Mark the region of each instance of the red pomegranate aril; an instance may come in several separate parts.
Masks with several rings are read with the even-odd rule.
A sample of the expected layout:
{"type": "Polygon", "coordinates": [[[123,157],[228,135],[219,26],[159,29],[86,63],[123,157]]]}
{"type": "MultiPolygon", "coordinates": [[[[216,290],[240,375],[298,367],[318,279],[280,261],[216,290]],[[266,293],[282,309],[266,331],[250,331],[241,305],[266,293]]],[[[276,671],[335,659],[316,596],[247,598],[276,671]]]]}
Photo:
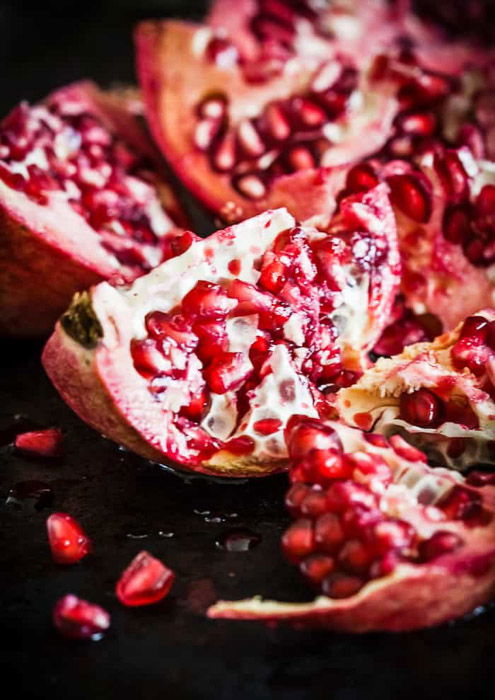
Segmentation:
{"type": "Polygon", "coordinates": [[[91,640],[95,641],[99,640],[110,626],[110,616],[108,612],[99,606],[79,598],[74,595],[68,594],[59,600],[56,604],[53,611],[53,624],[62,636],[69,639],[86,640],[91,640]]]}
{"type": "Polygon", "coordinates": [[[390,445],[386,437],[377,433],[364,433],[363,436],[366,441],[373,445],[377,447],[386,448],[390,445]]]}
{"type": "Polygon", "coordinates": [[[445,404],[445,421],[453,422],[462,425],[466,428],[475,430],[479,428],[479,418],[464,397],[453,397],[445,404]]]}
{"type": "Polygon", "coordinates": [[[242,456],[250,454],[254,451],[255,445],[254,441],[251,437],[247,436],[241,436],[228,440],[224,445],[224,449],[234,455],[238,456],[242,456]]]}
{"type": "Polygon", "coordinates": [[[426,455],[421,451],[411,445],[400,435],[394,435],[390,437],[390,444],[398,456],[412,462],[426,462],[427,460],[426,455]]]}
{"type": "Polygon", "coordinates": [[[495,351],[495,321],[490,321],[490,322],[487,329],[486,339],[486,343],[491,350],[495,351]]]}
{"type": "Polygon", "coordinates": [[[479,216],[491,216],[495,215],[495,185],[484,185],[478,195],[476,200],[475,207],[476,211],[479,216]]]}
{"type": "Polygon", "coordinates": [[[280,260],[275,260],[262,268],[259,283],[261,287],[274,294],[280,291],[286,280],[287,268],[280,260]]]}
{"type": "Polygon", "coordinates": [[[193,325],[193,331],[200,340],[195,350],[196,354],[205,365],[220,354],[226,352],[228,347],[228,339],[225,321],[200,321],[193,325]]]}
{"type": "Polygon", "coordinates": [[[346,186],[351,192],[359,192],[371,189],[379,184],[379,180],[374,169],[370,164],[364,163],[353,167],[347,175],[346,186]]]}
{"type": "Polygon", "coordinates": [[[17,435],[14,440],[14,447],[19,451],[32,456],[36,456],[50,458],[56,457],[60,455],[62,450],[62,433],[60,429],[56,428],[48,428],[48,429],[23,433],[17,435]]]}
{"type": "Polygon", "coordinates": [[[262,435],[270,435],[278,431],[282,427],[282,423],[280,419],[274,419],[266,418],[268,419],[257,420],[253,425],[254,430],[258,433],[262,435]]]}
{"type": "MultiPolygon", "coordinates": [[[[344,479],[350,477],[353,469],[349,465],[336,450],[329,449],[325,450],[313,450],[308,456],[307,462],[310,469],[310,473],[313,480],[317,483],[325,484],[329,481],[336,479],[344,479]]],[[[303,459],[301,465],[305,464],[303,459]]]]}
{"type": "Polygon", "coordinates": [[[337,599],[350,597],[360,591],[364,584],[364,581],[359,577],[336,572],[325,578],[322,583],[322,592],[329,597],[337,599]]]}
{"type": "Polygon", "coordinates": [[[461,520],[468,521],[479,516],[482,510],[480,495],[474,491],[469,490],[460,486],[455,486],[440,502],[436,504],[445,514],[448,519],[455,520],[461,520]]]}
{"type": "Polygon", "coordinates": [[[177,314],[164,313],[159,311],[155,311],[147,315],[145,322],[147,331],[154,339],[161,340],[169,338],[175,341],[180,348],[189,350],[194,348],[197,344],[198,338],[192,331],[190,322],[184,316],[177,314]]]}
{"type": "Polygon", "coordinates": [[[199,392],[194,396],[192,398],[189,404],[180,408],[180,415],[184,416],[196,422],[200,422],[206,412],[209,402],[209,396],[205,390],[199,392]]]}
{"type": "Polygon", "coordinates": [[[219,132],[221,127],[221,123],[219,120],[211,119],[204,119],[199,121],[195,128],[194,137],[194,142],[197,148],[203,151],[208,151],[219,132]]]}
{"type": "Polygon", "coordinates": [[[311,489],[300,505],[300,512],[302,516],[314,518],[324,514],[326,510],[326,493],[322,490],[311,489]]]}
{"type": "Polygon", "coordinates": [[[209,42],[206,48],[205,54],[208,60],[218,65],[223,68],[228,68],[236,64],[239,59],[239,54],[237,48],[231,41],[222,37],[213,37],[209,42]]]}
{"type": "Polygon", "coordinates": [[[311,553],[314,546],[314,536],[312,522],[308,519],[299,519],[292,524],[285,532],[282,538],[282,547],[289,561],[298,561],[311,553]]]}
{"type": "Polygon", "coordinates": [[[360,485],[350,481],[336,481],[329,489],[327,493],[327,503],[329,511],[339,513],[343,513],[349,508],[359,506],[366,508],[374,508],[376,501],[374,495],[367,489],[360,485]]]}
{"type": "Polygon", "coordinates": [[[243,195],[249,199],[254,200],[263,198],[267,192],[266,186],[262,179],[257,175],[251,173],[234,178],[233,183],[236,189],[243,195]]]}
{"type": "Polygon", "coordinates": [[[483,316],[471,316],[466,318],[461,328],[460,335],[461,338],[470,337],[474,336],[482,341],[485,340],[489,322],[483,316]]]}
{"type": "Polygon", "coordinates": [[[415,113],[405,114],[400,116],[397,121],[399,128],[406,133],[421,136],[430,136],[434,133],[437,124],[437,120],[434,114],[430,112],[415,113]]]}
{"type": "Polygon", "coordinates": [[[373,535],[375,548],[379,554],[384,555],[391,550],[396,551],[401,551],[405,548],[410,547],[415,537],[415,533],[413,527],[405,521],[394,519],[387,519],[377,524],[374,528],[373,535]]]}
{"type": "Polygon", "coordinates": [[[218,394],[223,394],[232,390],[238,389],[241,385],[253,372],[253,367],[251,363],[243,353],[237,352],[223,352],[212,359],[210,363],[203,371],[203,375],[207,384],[211,391],[218,394]]]}
{"type": "Polygon", "coordinates": [[[163,599],[169,592],[173,584],[175,577],[174,572],[146,551],[141,551],[132,561],[122,574],[116,586],[116,594],[121,603],[127,606],[142,606],[156,603],[163,599]]]}
{"type": "Polygon", "coordinates": [[[315,543],[319,549],[327,552],[334,553],[341,547],[345,539],[345,534],[340,517],[334,513],[325,513],[316,520],[314,533],[315,537],[315,543]]]}
{"type": "Polygon", "coordinates": [[[418,554],[421,561],[426,562],[430,561],[442,555],[451,553],[458,549],[464,544],[462,538],[457,534],[447,531],[436,531],[429,539],[421,541],[418,547],[418,554]]]}
{"type": "Polygon", "coordinates": [[[487,472],[475,470],[475,471],[470,472],[465,481],[470,485],[477,487],[488,485],[495,485],[495,472],[487,472]]]}
{"type": "Polygon", "coordinates": [[[316,585],[320,584],[324,578],[328,576],[335,569],[335,562],[333,558],[324,554],[315,553],[305,558],[300,565],[300,569],[304,576],[316,585]]]}
{"type": "Polygon", "coordinates": [[[227,293],[230,298],[237,300],[238,304],[235,308],[235,315],[246,315],[270,311],[272,308],[275,300],[268,294],[258,289],[255,285],[239,280],[233,280],[229,285],[227,289],[227,293]]]}
{"type": "Polygon", "coordinates": [[[467,189],[467,174],[461,161],[455,151],[446,151],[443,155],[436,154],[434,157],[434,166],[446,193],[449,198],[456,203],[464,199],[467,189]]]}
{"type": "Polygon", "coordinates": [[[428,389],[422,388],[410,393],[403,393],[400,398],[400,418],[413,425],[425,428],[432,428],[437,426],[441,423],[443,416],[443,403],[441,399],[428,389]]]}
{"type": "Polygon", "coordinates": [[[334,429],[321,423],[317,420],[301,416],[296,415],[291,417],[287,423],[285,430],[285,434],[289,453],[292,459],[304,458],[311,450],[325,450],[330,449],[338,452],[342,451],[342,442],[334,429]]]}
{"type": "Polygon", "coordinates": [[[486,370],[486,364],[491,354],[490,350],[483,342],[481,338],[474,336],[464,337],[455,343],[451,350],[451,357],[454,367],[461,370],[466,367],[476,376],[480,376],[484,374],[486,370]]]}
{"type": "Polygon", "coordinates": [[[431,216],[431,200],[430,195],[416,176],[406,174],[404,175],[394,175],[388,178],[387,181],[391,190],[391,197],[393,204],[397,206],[400,210],[410,218],[420,223],[424,223],[428,222],[431,216]]]}
{"type": "Polygon", "coordinates": [[[266,148],[258,132],[252,122],[246,119],[240,122],[237,128],[237,136],[239,144],[247,157],[259,157],[265,152],[266,148]]]}
{"type": "Polygon", "coordinates": [[[287,158],[290,168],[295,171],[314,168],[317,164],[314,156],[308,148],[304,146],[295,146],[288,151],[287,158]]]}
{"type": "Polygon", "coordinates": [[[147,378],[152,378],[163,372],[169,372],[172,368],[158,348],[156,342],[151,339],[138,340],[134,339],[131,343],[131,353],[135,369],[143,376],[147,378]]]}
{"type": "Polygon", "coordinates": [[[300,508],[301,504],[306,496],[311,492],[311,488],[305,484],[299,482],[293,484],[287,493],[285,499],[285,506],[293,516],[297,516],[301,515],[300,508]]]}
{"type": "Polygon", "coordinates": [[[442,229],[444,237],[450,242],[454,244],[461,244],[468,240],[472,236],[472,232],[470,218],[465,208],[458,206],[453,206],[446,209],[444,216],[442,229]]]}
{"type": "Polygon", "coordinates": [[[368,546],[364,543],[356,539],[351,539],[346,542],[340,551],[338,557],[338,561],[341,566],[350,573],[363,574],[367,571],[373,559],[373,555],[368,546]]]}
{"type": "Polygon", "coordinates": [[[370,455],[363,452],[345,456],[345,460],[350,469],[353,473],[353,477],[357,482],[371,485],[376,484],[388,485],[392,480],[392,473],[390,468],[383,458],[377,455],[370,455]]]}
{"type": "Polygon", "coordinates": [[[291,127],[289,121],[282,108],[282,107],[277,104],[273,103],[268,105],[263,115],[263,121],[266,129],[270,137],[276,141],[284,141],[291,135],[291,127]]]}
{"type": "Polygon", "coordinates": [[[194,319],[217,320],[225,318],[235,305],[228,297],[224,289],[218,284],[200,280],[184,297],[182,301],[182,309],[187,316],[194,319]]]}
{"type": "Polygon", "coordinates": [[[48,517],[46,523],[48,538],[53,560],[59,564],[72,564],[76,563],[86,556],[91,550],[91,542],[78,522],[67,513],[54,513],[48,517]]]}
{"type": "Polygon", "coordinates": [[[12,189],[19,191],[24,191],[26,186],[26,181],[22,175],[18,173],[13,172],[0,163],[0,178],[6,185],[12,189]]]}
{"type": "Polygon", "coordinates": [[[317,128],[323,125],[328,119],[326,112],[317,104],[305,98],[295,98],[292,102],[291,106],[300,128],[317,128]]]}

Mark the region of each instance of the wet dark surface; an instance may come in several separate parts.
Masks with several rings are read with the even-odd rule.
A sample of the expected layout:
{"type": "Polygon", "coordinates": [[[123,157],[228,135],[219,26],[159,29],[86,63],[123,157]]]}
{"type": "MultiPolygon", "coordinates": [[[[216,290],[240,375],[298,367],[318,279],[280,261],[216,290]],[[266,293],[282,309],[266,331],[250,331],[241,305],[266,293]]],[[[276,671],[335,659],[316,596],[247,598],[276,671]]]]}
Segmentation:
{"type": "MultiPolygon", "coordinates": [[[[326,698],[349,700],[356,698],[492,698],[491,670],[495,647],[495,611],[443,628],[410,634],[356,636],[286,629],[268,629],[255,623],[214,622],[204,618],[204,609],[218,597],[243,597],[256,593],[287,599],[305,600],[309,594],[294,571],[280,559],[278,540],[287,520],[281,503],[286,477],[226,485],[197,479],[187,482],[118,448],[86,427],[68,410],[50,386],[39,364],[41,344],[2,342],[3,358],[0,371],[0,581],[1,677],[5,688],[13,682],[8,698],[167,698],[236,700],[326,698]],[[168,599],[147,609],[124,609],[112,592],[119,573],[140,549],[149,550],[177,572],[177,581],[168,599]],[[51,626],[50,613],[56,599],[70,592],[105,606],[112,616],[112,627],[102,642],[71,643],[59,638],[51,626]],[[60,567],[51,562],[45,534],[45,518],[56,509],[78,518],[94,542],[94,552],[75,567],[60,567]],[[64,431],[64,457],[56,461],[28,459],[13,452],[10,442],[17,431],[58,425],[64,431]],[[255,540],[242,551],[229,551],[224,542],[240,531],[255,540]]],[[[93,76],[105,84],[112,79],[129,80],[132,76],[130,29],[136,18],[163,14],[164,4],[126,1],[107,9],[105,3],[51,3],[16,6],[0,3],[2,85],[1,112],[23,97],[35,100],[54,87],[81,76],[93,76]]],[[[185,13],[184,4],[176,2],[176,12],[185,13]]],[[[199,14],[201,3],[189,5],[199,14]]]]}

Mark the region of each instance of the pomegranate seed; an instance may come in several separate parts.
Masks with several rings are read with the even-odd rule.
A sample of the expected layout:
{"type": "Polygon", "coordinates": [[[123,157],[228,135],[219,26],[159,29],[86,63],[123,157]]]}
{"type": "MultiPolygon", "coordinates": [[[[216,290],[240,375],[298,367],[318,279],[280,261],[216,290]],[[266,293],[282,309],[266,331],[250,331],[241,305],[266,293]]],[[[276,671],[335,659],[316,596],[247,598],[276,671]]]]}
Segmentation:
{"type": "Polygon", "coordinates": [[[131,562],[122,574],[116,585],[116,594],[121,603],[130,607],[147,605],[156,603],[163,599],[169,592],[175,579],[175,574],[159,560],[146,551],[141,551],[131,562]]]}
{"type": "Polygon", "coordinates": [[[460,335],[461,338],[477,336],[481,341],[485,341],[488,327],[488,321],[484,317],[478,316],[471,316],[466,318],[461,328],[460,335]]]}
{"type": "Polygon", "coordinates": [[[251,200],[257,200],[262,198],[266,195],[267,189],[262,179],[257,174],[246,174],[234,179],[233,184],[240,193],[251,200]]]}
{"type": "Polygon", "coordinates": [[[341,573],[332,573],[322,581],[322,592],[329,597],[337,599],[343,598],[347,598],[359,592],[365,583],[361,578],[341,573]]]}
{"type": "Polygon", "coordinates": [[[182,308],[187,315],[192,318],[198,318],[206,320],[219,320],[225,318],[227,314],[231,311],[235,304],[227,295],[223,288],[217,284],[200,280],[184,297],[182,301],[182,308]]]}
{"type": "Polygon", "coordinates": [[[0,164],[0,178],[6,185],[12,189],[19,191],[24,191],[26,185],[26,181],[22,175],[18,173],[14,173],[4,166],[5,165],[0,164]]]}
{"type": "Polygon", "coordinates": [[[220,37],[213,37],[209,42],[206,48],[205,54],[208,60],[223,68],[229,68],[235,65],[239,59],[238,49],[227,39],[220,37]]]}
{"type": "Polygon", "coordinates": [[[487,331],[486,344],[487,342],[488,347],[495,351],[495,321],[491,321],[489,324],[487,331]]]}
{"type": "Polygon", "coordinates": [[[208,386],[214,393],[221,394],[238,389],[253,372],[253,366],[247,357],[242,352],[223,352],[212,359],[210,363],[203,371],[203,375],[208,386]]]}
{"type": "Polygon", "coordinates": [[[212,153],[212,164],[218,171],[223,172],[231,171],[234,167],[237,159],[235,133],[228,131],[216,144],[212,153]]]}
{"type": "Polygon", "coordinates": [[[251,454],[254,450],[255,446],[254,440],[248,436],[239,436],[241,437],[234,438],[224,443],[224,449],[235,455],[240,456],[251,454]]]}
{"type": "Polygon", "coordinates": [[[304,499],[311,491],[310,487],[302,483],[294,483],[286,495],[285,500],[285,506],[293,516],[298,516],[301,514],[300,509],[301,504],[304,499]]]}
{"type": "Polygon", "coordinates": [[[452,552],[458,549],[463,545],[463,539],[454,533],[446,531],[437,531],[428,539],[421,542],[418,548],[418,553],[421,561],[430,561],[438,557],[452,552]]]}
{"type": "Polygon", "coordinates": [[[273,103],[268,105],[263,116],[264,123],[270,137],[277,141],[284,141],[291,135],[291,127],[289,122],[282,109],[279,105],[273,103]]]}
{"type": "Polygon", "coordinates": [[[197,336],[192,331],[190,321],[180,314],[172,314],[156,311],[147,315],[145,322],[146,328],[149,334],[156,340],[162,340],[166,338],[174,340],[178,345],[185,349],[190,350],[196,347],[198,340],[197,336]]]}
{"type": "Polygon", "coordinates": [[[389,443],[387,439],[382,435],[375,433],[364,433],[363,438],[368,442],[373,445],[377,447],[385,448],[389,447],[389,443]]]}
{"type": "Polygon", "coordinates": [[[479,429],[479,421],[478,417],[469,404],[467,399],[463,397],[455,397],[447,402],[445,409],[445,420],[451,422],[457,423],[469,429],[479,429]]]}
{"type": "Polygon", "coordinates": [[[479,494],[459,486],[456,486],[436,505],[442,509],[448,519],[457,520],[463,520],[467,521],[480,515],[481,511],[481,498],[479,494]]]}
{"type": "Polygon", "coordinates": [[[313,584],[317,585],[335,569],[335,561],[330,557],[323,554],[312,554],[303,560],[300,566],[301,571],[313,584]]]}
{"type": "Polygon", "coordinates": [[[370,164],[364,163],[365,164],[360,164],[352,168],[347,175],[346,186],[351,192],[357,192],[366,191],[378,185],[379,181],[374,169],[370,164]]]}
{"type": "Polygon", "coordinates": [[[495,472],[472,471],[467,477],[466,482],[472,486],[476,486],[495,485],[495,472]]]}
{"type": "Polygon", "coordinates": [[[53,560],[57,563],[62,564],[72,564],[76,563],[86,556],[91,550],[91,542],[78,522],[68,514],[59,512],[49,516],[46,522],[47,532],[53,560]]]}
{"type": "Polygon", "coordinates": [[[361,485],[348,481],[337,481],[329,489],[327,493],[327,504],[330,511],[338,513],[343,513],[349,508],[353,508],[358,505],[368,508],[373,508],[376,503],[375,496],[368,490],[361,485]]]}
{"type": "Polygon", "coordinates": [[[317,104],[305,98],[295,98],[292,102],[292,108],[301,128],[318,128],[327,122],[328,118],[325,111],[317,104]]]}
{"type": "Polygon", "coordinates": [[[442,231],[445,239],[454,244],[461,244],[469,240],[472,235],[472,231],[469,216],[463,207],[453,206],[446,209],[444,216],[442,231]]]}
{"type": "Polygon", "coordinates": [[[431,216],[431,198],[425,187],[416,176],[406,174],[404,175],[394,175],[389,177],[387,181],[391,190],[391,197],[392,203],[400,209],[410,218],[420,223],[424,223],[428,222],[431,216]]]}
{"type": "Polygon", "coordinates": [[[383,458],[377,455],[370,455],[364,452],[357,452],[353,454],[346,455],[345,459],[350,469],[354,471],[354,479],[360,483],[372,485],[378,483],[384,485],[388,485],[392,480],[392,473],[390,468],[383,458]]]}
{"type": "Polygon", "coordinates": [[[97,641],[101,638],[110,625],[110,617],[107,611],[99,606],[79,598],[74,595],[68,594],[59,600],[56,604],[53,611],[53,621],[56,628],[62,636],[71,639],[90,640],[97,641]]]}
{"type": "Polygon", "coordinates": [[[491,216],[495,214],[495,185],[484,185],[477,197],[475,205],[476,211],[479,216],[491,216]]]}
{"type": "Polygon", "coordinates": [[[467,174],[460,159],[455,151],[447,151],[442,155],[436,154],[434,158],[434,167],[441,181],[447,196],[454,201],[458,202],[464,199],[467,192],[468,183],[467,178],[467,174]]]}
{"type": "Polygon", "coordinates": [[[423,462],[427,461],[426,455],[421,451],[411,445],[399,435],[395,435],[390,438],[390,444],[398,456],[409,461],[414,462],[418,461],[423,462]]]}
{"type": "Polygon", "coordinates": [[[486,370],[486,364],[491,354],[489,348],[485,346],[480,338],[475,336],[462,338],[451,348],[451,357],[453,365],[457,369],[462,369],[466,367],[476,376],[480,376],[484,374],[486,370]]]}
{"type": "Polygon", "coordinates": [[[404,521],[396,519],[389,519],[378,523],[374,528],[373,534],[374,536],[374,546],[379,554],[384,555],[391,550],[401,551],[405,548],[410,546],[415,536],[414,528],[408,523],[404,521]]]}
{"type": "Polygon", "coordinates": [[[310,519],[301,519],[296,521],[287,529],[282,538],[282,546],[287,558],[291,561],[297,561],[303,558],[312,552],[314,544],[314,537],[312,523],[310,519]]]}
{"type": "Polygon", "coordinates": [[[307,463],[310,470],[312,478],[316,483],[326,484],[336,479],[342,479],[350,477],[352,473],[352,469],[346,461],[339,453],[331,449],[325,450],[312,450],[306,459],[300,464],[307,463]]]}
{"type": "Polygon", "coordinates": [[[240,122],[238,126],[237,133],[238,140],[240,145],[247,157],[260,157],[266,150],[265,145],[259,135],[259,134],[251,120],[245,119],[240,122]]]}
{"type": "Polygon", "coordinates": [[[278,431],[282,426],[281,420],[277,419],[261,419],[263,420],[256,421],[253,425],[254,430],[258,433],[262,435],[269,435],[274,433],[278,431]]]}
{"type": "Polygon", "coordinates": [[[324,514],[326,510],[326,494],[322,491],[313,489],[309,491],[300,505],[300,511],[302,516],[314,518],[324,514]]]}
{"type": "Polygon", "coordinates": [[[206,391],[202,390],[195,396],[193,396],[189,404],[180,408],[180,415],[188,418],[193,421],[200,422],[204,415],[209,404],[209,397],[206,391]]]}
{"type": "Polygon", "coordinates": [[[326,513],[318,518],[315,524],[315,542],[319,548],[327,552],[334,553],[338,550],[343,543],[345,538],[343,527],[339,516],[334,513],[326,513]]]}
{"type": "Polygon", "coordinates": [[[193,325],[193,332],[198,336],[199,340],[196,350],[197,355],[203,363],[207,363],[221,353],[225,352],[228,347],[228,339],[225,321],[211,321],[210,322],[200,321],[193,325]]]}
{"type": "Polygon", "coordinates": [[[426,112],[418,113],[420,112],[401,115],[397,121],[397,124],[401,130],[409,134],[424,136],[430,136],[435,132],[437,121],[435,115],[432,113],[426,112]]]}
{"type": "Polygon", "coordinates": [[[135,369],[143,376],[150,379],[162,373],[170,374],[172,368],[170,363],[159,350],[155,341],[151,339],[138,340],[134,339],[131,342],[131,353],[135,369]]]}
{"type": "Polygon", "coordinates": [[[287,271],[286,266],[281,262],[276,260],[263,267],[259,282],[260,286],[270,292],[275,294],[280,291],[286,280],[286,273],[287,271]]]}
{"type": "Polygon", "coordinates": [[[227,293],[230,298],[237,300],[237,305],[235,309],[235,315],[246,315],[271,311],[273,304],[273,296],[261,291],[254,285],[238,280],[233,280],[228,287],[227,293]]]}
{"type": "Polygon", "coordinates": [[[364,543],[356,539],[351,539],[346,542],[340,551],[338,557],[339,564],[350,573],[358,574],[362,573],[363,574],[367,571],[373,559],[373,554],[364,543]]]}
{"type": "Polygon", "coordinates": [[[203,151],[207,151],[209,149],[220,130],[221,126],[221,122],[214,119],[204,119],[199,121],[195,128],[194,137],[194,142],[197,148],[203,151]]]}
{"type": "Polygon", "coordinates": [[[303,457],[311,450],[323,450],[330,449],[339,452],[343,450],[342,444],[339,437],[334,429],[325,425],[318,421],[304,416],[294,415],[289,420],[285,429],[285,434],[290,456],[293,460],[303,457]]]}
{"type": "Polygon", "coordinates": [[[62,436],[60,429],[56,428],[51,428],[43,430],[27,432],[19,434],[15,437],[14,444],[15,448],[20,451],[30,455],[50,458],[59,456],[61,454],[62,436]]]}
{"type": "Polygon", "coordinates": [[[288,151],[287,158],[290,168],[295,171],[314,168],[317,164],[315,158],[309,149],[304,146],[295,146],[288,151]]]}
{"type": "Polygon", "coordinates": [[[405,421],[411,424],[426,428],[437,427],[442,421],[444,409],[442,400],[432,392],[424,388],[422,388],[408,394],[404,392],[400,398],[400,418],[405,421]]]}

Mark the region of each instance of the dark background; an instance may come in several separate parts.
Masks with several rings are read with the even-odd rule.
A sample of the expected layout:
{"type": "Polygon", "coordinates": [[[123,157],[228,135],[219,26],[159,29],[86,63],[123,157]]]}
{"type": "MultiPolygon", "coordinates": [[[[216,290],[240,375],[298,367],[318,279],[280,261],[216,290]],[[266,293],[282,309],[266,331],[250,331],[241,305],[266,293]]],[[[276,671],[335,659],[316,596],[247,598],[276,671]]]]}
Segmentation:
{"type": "MultiPolygon", "coordinates": [[[[218,597],[243,597],[257,593],[287,599],[307,600],[308,592],[294,570],[282,562],[278,542],[287,521],[281,502],[286,485],[284,476],[249,483],[219,484],[196,478],[187,482],[118,448],[86,427],[67,409],[50,386],[39,364],[40,344],[1,341],[4,357],[0,371],[0,497],[1,575],[0,629],[3,649],[0,653],[1,680],[6,697],[62,699],[165,698],[240,700],[327,698],[336,699],[468,698],[493,697],[492,680],[495,649],[494,611],[443,628],[401,635],[348,635],[287,629],[268,629],[256,623],[213,622],[203,616],[204,609],[218,597]],[[177,572],[177,582],[169,598],[155,606],[134,610],[121,607],[112,590],[121,569],[144,547],[161,558],[177,572]],[[112,630],[98,643],[70,643],[56,636],[49,616],[54,602],[69,591],[105,606],[112,615],[112,630]],[[94,553],[77,566],[65,568],[52,564],[45,537],[45,517],[54,509],[68,512],[80,520],[94,541],[94,553]],[[15,432],[31,427],[61,426],[65,435],[65,457],[57,462],[31,461],[14,454],[9,444],[15,432]],[[262,539],[250,552],[228,552],[218,548],[216,541],[235,527],[248,528],[262,539]],[[44,481],[52,491],[52,503],[9,497],[9,492],[18,484],[32,479],[44,481]]],[[[201,17],[205,2],[61,2],[0,2],[0,113],[5,113],[20,99],[36,100],[57,86],[82,77],[93,77],[104,85],[133,79],[131,29],[139,18],[169,15],[201,17]]]]}

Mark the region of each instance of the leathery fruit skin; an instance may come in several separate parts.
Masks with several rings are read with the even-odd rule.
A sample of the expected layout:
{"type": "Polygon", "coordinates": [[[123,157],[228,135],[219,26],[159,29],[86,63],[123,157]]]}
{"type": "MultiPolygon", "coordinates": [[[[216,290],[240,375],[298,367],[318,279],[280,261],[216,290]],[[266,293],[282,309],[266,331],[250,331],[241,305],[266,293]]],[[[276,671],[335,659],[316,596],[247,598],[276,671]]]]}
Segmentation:
{"type": "Polygon", "coordinates": [[[301,444],[307,444],[309,434],[313,436],[315,447],[303,458],[295,456],[290,475],[293,483],[286,502],[295,520],[283,537],[283,551],[321,595],[307,603],[285,603],[254,598],[238,602],[220,601],[208,610],[210,618],[261,620],[268,623],[288,622],[300,627],[322,627],[354,632],[411,630],[440,624],[464,615],[489,601],[495,591],[495,489],[493,485],[475,486],[452,471],[428,466],[424,455],[397,436],[388,441],[381,435],[367,434],[334,422],[324,423],[296,415],[285,428],[290,450],[296,456],[301,444]],[[333,480],[319,470],[323,453],[339,458],[348,469],[333,480]]]}
{"type": "Polygon", "coordinates": [[[193,243],[188,250],[137,279],[131,288],[116,288],[104,283],[75,299],[72,306],[62,318],[43,352],[43,363],[51,380],[70,406],[100,432],[148,458],[207,473],[261,476],[287,467],[287,452],[282,428],[293,413],[326,414],[334,410],[327,394],[355,381],[367,359],[367,354],[384,324],[397,287],[398,275],[393,220],[384,187],[345,202],[326,232],[298,225],[285,209],[269,211],[193,243]],[[357,285],[367,302],[355,304],[351,295],[357,285]],[[273,429],[265,431],[266,418],[273,429]],[[338,316],[338,328],[331,319],[338,316]]]}
{"type": "Polygon", "coordinates": [[[105,279],[128,282],[175,253],[172,242],[187,222],[171,189],[161,173],[155,150],[138,121],[141,104],[136,91],[103,92],[94,83],[84,81],[61,88],[36,105],[20,104],[0,123],[0,335],[31,336],[48,334],[76,291],[85,289],[105,279]]]}

